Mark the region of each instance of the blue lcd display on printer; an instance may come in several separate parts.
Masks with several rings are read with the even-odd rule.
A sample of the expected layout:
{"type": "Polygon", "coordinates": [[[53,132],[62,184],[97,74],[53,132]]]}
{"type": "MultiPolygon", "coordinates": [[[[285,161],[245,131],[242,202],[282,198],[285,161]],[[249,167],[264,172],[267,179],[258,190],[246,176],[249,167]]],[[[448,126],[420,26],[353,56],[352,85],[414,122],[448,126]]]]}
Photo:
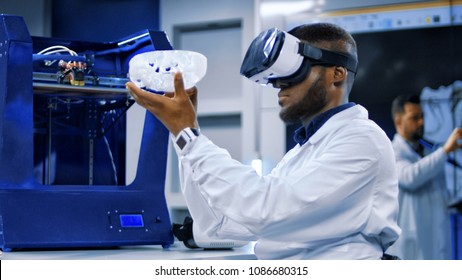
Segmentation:
{"type": "Polygon", "coordinates": [[[144,225],[143,218],[141,214],[123,214],[119,216],[120,218],[120,223],[121,227],[125,228],[130,227],[144,227],[144,225]]]}

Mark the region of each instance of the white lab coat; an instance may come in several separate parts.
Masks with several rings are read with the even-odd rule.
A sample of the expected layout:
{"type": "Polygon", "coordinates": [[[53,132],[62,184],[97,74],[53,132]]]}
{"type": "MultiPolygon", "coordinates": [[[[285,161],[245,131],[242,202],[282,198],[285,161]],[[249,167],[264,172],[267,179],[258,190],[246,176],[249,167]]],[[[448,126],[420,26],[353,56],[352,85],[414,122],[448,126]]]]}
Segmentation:
{"type": "Polygon", "coordinates": [[[362,106],[356,105],[333,116],[302,146],[298,145],[289,151],[269,175],[259,176],[250,166],[244,165],[232,159],[226,150],[219,148],[202,134],[182,151],[176,146],[180,161],[182,190],[194,222],[212,238],[227,238],[243,240],[257,240],[255,252],[258,259],[379,259],[385,249],[397,239],[400,230],[396,222],[398,211],[398,185],[393,152],[390,141],[382,130],[368,118],[368,113],[362,106]]]}
{"type": "Polygon", "coordinates": [[[398,223],[402,229],[402,234],[396,243],[390,248],[389,252],[397,255],[403,259],[451,259],[450,234],[450,223],[447,205],[448,194],[446,186],[444,168],[447,156],[442,147],[427,155],[422,158],[400,135],[396,134],[392,141],[395,154],[399,180],[400,192],[399,196],[400,208],[398,223]]]}

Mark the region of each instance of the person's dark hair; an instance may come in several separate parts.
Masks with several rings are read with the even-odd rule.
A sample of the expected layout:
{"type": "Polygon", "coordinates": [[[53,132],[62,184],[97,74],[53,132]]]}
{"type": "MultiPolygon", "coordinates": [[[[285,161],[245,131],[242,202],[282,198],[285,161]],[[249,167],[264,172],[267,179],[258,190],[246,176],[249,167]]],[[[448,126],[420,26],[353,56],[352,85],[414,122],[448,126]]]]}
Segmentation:
{"type": "MultiPolygon", "coordinates": [[[[341,53],[346,53],[358,60],[356,43],[352,35],[342,28],[334,24],[328,23],[317,23],[313,24],[309,24],[301,25],[292,29],[288,33],[293,35],[301,40],[320,48],[341,53]]],[[[347,93],[350,92],[353,85],[355,74],[351,72],[348,79],[347,93]]]]}
{"type": "Polygon", "coordinates": [[[420,96],[418,95],[413,94],[410,94],[406,95],[400,95],[395,98],[392,103],[391,110],[392,117],[393,119],[398,115],[404,113],[405,109],[404,108],[406,103],[410,103],[418,105],[420,105],[420,96]]]}

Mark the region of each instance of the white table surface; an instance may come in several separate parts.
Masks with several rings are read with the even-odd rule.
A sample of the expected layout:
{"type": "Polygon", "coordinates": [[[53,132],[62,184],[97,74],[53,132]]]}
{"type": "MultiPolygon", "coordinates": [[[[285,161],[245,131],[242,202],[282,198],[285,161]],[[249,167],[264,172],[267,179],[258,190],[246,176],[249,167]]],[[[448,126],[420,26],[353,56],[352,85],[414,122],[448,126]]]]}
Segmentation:
{"type": "Polygon", "coordinates": [[[250,243],[242,247],[237,248],[220,250],[210,249],[191,249],[187,248],[180,242],[176,242],[167,249],[165,249],[158,245],[129,246],[107,249],[80,249],[66,250],[31,250],[4,252],[0,252],[0,260],[183,260],[194,259],[198,260],[209,259],[230,259],[243,260],[256,259],[254,252],[254,243],[250,243]]]}

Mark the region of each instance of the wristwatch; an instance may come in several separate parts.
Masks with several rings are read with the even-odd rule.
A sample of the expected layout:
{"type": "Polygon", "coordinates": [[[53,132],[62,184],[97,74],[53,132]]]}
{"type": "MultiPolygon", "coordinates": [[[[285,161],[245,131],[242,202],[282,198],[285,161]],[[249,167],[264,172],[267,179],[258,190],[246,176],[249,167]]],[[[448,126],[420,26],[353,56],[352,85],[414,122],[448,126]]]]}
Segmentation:
{"type": "Polygon", "coordinates": [[[184,128],[177,136],[175,140],[176,145],[177,145],[180,150],[184,150],[185,147],[200,135],[199,130],[195,128],[193,128],[187,127],[189,128],[184,128]]]}

